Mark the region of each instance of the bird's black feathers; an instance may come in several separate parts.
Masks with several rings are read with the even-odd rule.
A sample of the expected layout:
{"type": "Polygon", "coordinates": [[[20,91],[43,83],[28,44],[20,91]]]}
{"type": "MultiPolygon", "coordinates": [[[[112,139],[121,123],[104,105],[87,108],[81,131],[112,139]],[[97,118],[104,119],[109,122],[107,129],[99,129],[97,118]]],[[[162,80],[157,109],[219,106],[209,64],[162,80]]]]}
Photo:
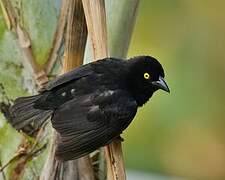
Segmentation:
{"type": "Polygon", "coordinates": [[[163,68],[157,60],[149,56],[139,56],[126,61],[120,59],[108,58],[82,66],[57,78],[49,83],[39,95],[25,98],[19,98],[11,108],[12,120],[14,126],[18,129],[22,129],[31,122],[38,125],[42,124],[53,113],[51,120],[52,125],[59,134],[59,141],[56,153],[59,158],[63,160],[69,160],[78,158],[87,154],[109,143],[121,134],[131,122],[135,115],[138,107],[146,103],[155,91],[160,88],[169,91],[168,87],[163,80],[164,74],[163,68]]]}
{"type": "Polygon", "coordinates": [[[90,65],[84,65],[83,68],[80,68],[76,69],[76,71],[73,70],[58,77],[54,80],[50,81],[47,85],[43,90],[44,91],[48,90],[52,90],[52,89],[57,87],[57,88],[61,86],[62,84],[63,86],[70,81],[74,81],[86,76],[87,76],[93,73],[93,72],[90,65]]]}
{"type": "Polygon", "coordinates": [[[104,73],[106,75],[107,71],[109,73],[107,74],[113,75],[113,73],[116,73],[112,70],[118,70],[118,68],[120,69],[122,64],[124,63],[123,60],[114,58],[106,58],[108,59],[104,59],[87,64],[82,66],[82,68],[78,68],[62,75],[58,77],[54,80],[49,82],[47,85],[42,91],[51,90],[54,88],[58,88],[62,85],[63,86],[65,86],[66,83],[70,83],[71,81],[75,81],[87,76],[91,76],[96,74],[96,73],[100,74],[104,73]]]}
{"type": "Polygon", "coordinates": [[[21,97],[16,99],[13,106],[10,107],[10,113],[9,120],[13,127],[18,130],[23,130],[29,134],[31,134],[37,130],[51,115],[52,113],[53,112],[49,110],[45,111],[38,109],[34,108],[35,101],[36,101],[42,96],[40,95],[34,95],[36,96],[25,97],[21,97]],[[25,126],[28,124],[33,127],[32,128],[31,132],[29,129],[31,128],[25,126]]]}
{"type": "Polygon", "coordinates": [[[120,135],[124,129],[128,126],[131,121],[136,113],[137,105],[134,99],[125,91],[119,90],[113,91],[105,91],[97,93],[85,95],[73,100],[67,102],[59,109],[55,111],[52,120],[52,125],[61,135],[57,151],[57,156],[63,159],[63,160],[67,160],[80,157],[89,153],[100,147],[109,143],[116,137],[120,135]]]}

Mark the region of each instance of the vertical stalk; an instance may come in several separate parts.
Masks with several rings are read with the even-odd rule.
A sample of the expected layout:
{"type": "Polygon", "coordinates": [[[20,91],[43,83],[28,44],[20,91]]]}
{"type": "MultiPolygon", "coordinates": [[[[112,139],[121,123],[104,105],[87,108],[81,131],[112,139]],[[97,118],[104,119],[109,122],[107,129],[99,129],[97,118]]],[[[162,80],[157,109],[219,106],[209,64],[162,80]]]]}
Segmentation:
{"type": "Polygon", "coordinates": [[[107,34],[106,19],[105,4],[104,0],[82,0],[85,14],[87,25],[89,35],[91,40],[91,44],[92,52],[94,60],[96,60],[104,58],[109,56],[107,40],[107,34]]]}
{"type": "MultiPolygon", "coordinates": [[[[131,38],[136,18],[139,0],[127,0],[119,1],[117,0],[113,1],[107,0],[106,3],[107,17],[107,21],[109,46],[110,56],[122,58],[126,57],[131,38]]],[[[110,145],[105,147],[107,163],[108,165],[108,171],[107,175],[108,179],[119,180],[126,179],[125,169],[122,150],[122,144],[118,141],[113,141],[110,145]],[[109,164],[110,161],[110,166],[109,164]]]]}
{"type": "MultiPolygon", "coordinates": [[[[105,4],[104,0],[83,0],[84,11],[85,13],[87,23],[88,31],[90,36],[93,54],[94,60],[104,58],[109,56],[108,46],[107,39],[107,30],[106,19],[105,4]]],[[[107,178],[111,180],[118,179],[118,178],[122,180],[126,179],[125,174],[125,170],[123,160],[123,156],[121,147],[120,142],[116,147],[118,148],[114,149],[115,146],[113,142],[112,145],[109,145],[105,147],[105,155],[107,163],[107,178]]]]}
{"type": "MultiPolygon", "coordinates": [[[[139,0],[125,0],[121,1],[117,0],[112,1],[110,0],[106,0],[106,11],[104,5],[105,5],[104,0],[82,0],[83,2],[84,10],[87,23],[88,31],[91,41],[91,46],[93,54],[94,60],[109,56],[109,50],[111,56],[122,57],[126,56],[130,41],[136,17],[139,0]],[[106,23],[106,13],[107,15],[107,23],[109,35],[106,34],[107,30],[106,23]],[[107,43],[107,39],[109,40],[107,43]]],[[[118,179],[122,180],[126,179],[123,157],[121,142],[112,142],[110,145],[105,147],[105,153],[107,164],[107,180],[113,180],[118,179]]],[[[88,54],[86,55],[89,57],[91,56],[88,54]]]]}

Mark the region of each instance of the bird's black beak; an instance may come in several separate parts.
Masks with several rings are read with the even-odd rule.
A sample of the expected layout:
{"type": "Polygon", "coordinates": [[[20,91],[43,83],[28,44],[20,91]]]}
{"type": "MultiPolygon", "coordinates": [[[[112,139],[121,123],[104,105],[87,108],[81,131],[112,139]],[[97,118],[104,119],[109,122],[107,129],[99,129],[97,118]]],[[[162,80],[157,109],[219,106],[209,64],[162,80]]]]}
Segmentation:
{"type": "Polygon", "coordinates": [[[163,77],[160,76],[158,81],[153,81],[152,84],[159,89],[161,89],[169,93],[170,93],[170,90],[168,86],[163,77]]]}

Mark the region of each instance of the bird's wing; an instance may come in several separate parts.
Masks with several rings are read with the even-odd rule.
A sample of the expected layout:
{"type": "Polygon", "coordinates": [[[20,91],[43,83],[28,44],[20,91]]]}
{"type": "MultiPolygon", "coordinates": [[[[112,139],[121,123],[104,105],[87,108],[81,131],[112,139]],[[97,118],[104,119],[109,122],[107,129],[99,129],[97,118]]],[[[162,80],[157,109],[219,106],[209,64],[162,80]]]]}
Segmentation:
{"type": "Polygon", "coordinates": [[[55,78],[54,80],[50,81],[47,85],[43,90],[43,91],[47,90],[51,90],[56,87],[69,82],[75,80],[79,79],[86,76],[91,75],[93,72],[92,68],[90,64],[87,64],[75,69],[68,72],[55,78]]]}
{"type": "Polygon", "coordinates": [[[93,74],[94,73],[98,73],[100,74],[104,72],[104,73],[108,73],[106,72],[113,74],[114,73],[110,70],[113,69],[115,69],[116,70],[121,68],[123,63],[127,62],[125,61],[114,58],[106,58],[101,60],[100,60],[84,65],[62,75],[49,82],[45,88],[41,91],[51,90],[56,87],[63,85],[72,81],[75,81],[83,77],[89,76],[93,74]],[[106,70],[107,68],[107,71],[106,70]]]}
{"type": "Polygon", "coordinates": [[[120,135],[125,128],[129,125],[135,115],[137,110],[137,106],[136,102],[126,91],[118,90],[113,91],[109,90],[93,95],[86,95],[81,97],[77,99],[74,99],[66,103],[55,112],[52,118],[52,122],[53,126],[57,131],[60,135],[60,138],[56,153],[58,157],[64,160],[69,160],[78,158],[83,156],[111,142],[115,138],[120,135]]]}

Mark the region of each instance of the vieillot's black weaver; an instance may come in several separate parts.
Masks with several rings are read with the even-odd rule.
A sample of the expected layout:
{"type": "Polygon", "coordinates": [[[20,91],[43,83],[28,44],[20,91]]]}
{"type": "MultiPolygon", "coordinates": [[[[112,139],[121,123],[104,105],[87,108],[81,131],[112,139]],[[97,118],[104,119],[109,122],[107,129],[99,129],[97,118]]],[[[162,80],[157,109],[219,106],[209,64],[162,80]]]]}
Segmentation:
{"type": "Polygon", "coordinates": [[[110,143],[122,133],[132,121],[139,107],[146,103],[156,90],[160,89],[169,92],[169,88],[164,80],[164,72],[162,66],[155,58],[148,56],[140,56],[129,59],[128,61],[114,58],[108,58],[87,64],[62,75],[51,81],[40,94],[28,97],[21,97],[15,100],[14,104],[10,109],[12,125],[19,130],[23,128],[28,124],[33,123],[37,128],[51,116],[52,125],[60,135],[60,140],[58,143],[56,154],[61,160],[72,160],[84,156],[101,147],[110,143]]]}

